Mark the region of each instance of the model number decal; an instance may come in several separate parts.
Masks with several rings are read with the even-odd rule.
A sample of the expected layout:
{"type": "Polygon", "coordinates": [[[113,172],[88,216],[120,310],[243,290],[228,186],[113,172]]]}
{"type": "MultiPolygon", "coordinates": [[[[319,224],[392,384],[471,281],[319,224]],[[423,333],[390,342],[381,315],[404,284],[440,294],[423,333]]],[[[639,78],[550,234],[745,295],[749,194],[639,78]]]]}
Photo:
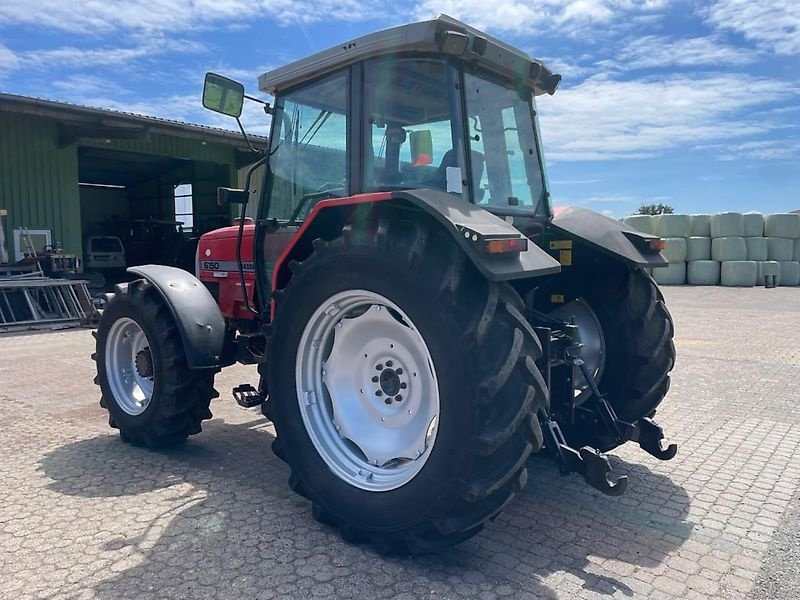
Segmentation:
{"type": "MultiPolygon", "coordinates": [[[[238,271],[238,264],[234,261],[201,261],[201,270],[208,271],[222,271],[231,272],[238,271]]],[[[242,264],[244,272],[254,272],[254,266],[253,262],[243,262],[242,264]]]]}

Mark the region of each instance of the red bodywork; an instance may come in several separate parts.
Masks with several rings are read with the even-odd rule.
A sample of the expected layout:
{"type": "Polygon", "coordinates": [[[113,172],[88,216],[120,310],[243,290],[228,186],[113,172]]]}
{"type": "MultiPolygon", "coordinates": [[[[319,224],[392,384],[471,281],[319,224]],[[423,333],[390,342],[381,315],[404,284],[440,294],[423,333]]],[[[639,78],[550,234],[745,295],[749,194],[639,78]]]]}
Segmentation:
{"type": "MultiPolygon", "coordinates": [[[[199,242],[197,256],[196,275],[213,294],[222,313],[226,318],[251,319],[256,316],[245,309],[236,259],[236,248],[239,226],[231,226],[212,231],[203,235],[199,242]]],[[[244,270],[245,283],[249,301],[252,306],[255,286],[255,275],[253,261],[253,243],[255,227],[252,223],[244,226],[241,254],[244,270]]]]}
{"type": "MultiPolygon", "coordinates": [[[[230,226],[206,233],[201,238],[198,246],[196,272],[198,279],[206,285],[215,297],[222,313],[226,318],[243,319],[253,319],[257,316],[245,308],[236,258],[236,248],[239,226],[230,226]]],[[[383,201],[391,199],[391,192],[380,192],[320,201],[314,207],[300,227],[284,227],[266,236],[264,255],[268,278],[275,290],[281,268],[290,257],[297,243],[309,229],[316,218],[322,210],[336,207],[353,206],[366,203],[383,201]]],[[[245,285],[250,305],[254,307],[254,293],[256,282],[253,259],[255,224],[245,224],[243,232],[241,257],[244,268],[245,285]]]]}

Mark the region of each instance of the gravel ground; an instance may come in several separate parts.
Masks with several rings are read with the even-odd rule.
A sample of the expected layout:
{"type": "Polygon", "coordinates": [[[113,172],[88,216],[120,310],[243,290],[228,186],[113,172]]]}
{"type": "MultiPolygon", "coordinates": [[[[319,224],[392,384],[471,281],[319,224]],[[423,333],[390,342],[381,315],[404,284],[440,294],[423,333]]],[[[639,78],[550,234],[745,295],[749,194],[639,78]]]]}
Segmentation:
{"type": "Polygon", "coordinates": [[[366,547],[344,544],[335,532],[311,519],[309,503],[288,491],[286,466],[268,451],[275,432],[256,410],[239,409],[229,395],[234,384],[256,381],[253,367],[227,368],[216,381],[222,396],[212,404],[214,418],[182,448],[154,453],[125,445],[108,426],[93,379],[92,338],[86,330],[0,337],[0,598],[210,599],[335,597],[340,598],[566,598],[796,598],[800,588],[797,501],[800,490],[800,289],[773,289],[665,288],[676,323],[678,356],[672,388],[657,417],[680,450],[674,461],[660,462],[629,444],[613,453],[616,469],[630,477],[628,492],[618,499],[602,496],[574,476],[562,478],[547,460],[531,459],[527,489],[477,537],[436,556],[385,559],[366,547]]]}
{"type": "Polygon", "coordinates": [[[793,509],[785,515],[777,529],[763,563],[757,580],[750,596],[755,600],[796,600],[800,595],[800,495],[796,495],[792,503],[793,509]]]}

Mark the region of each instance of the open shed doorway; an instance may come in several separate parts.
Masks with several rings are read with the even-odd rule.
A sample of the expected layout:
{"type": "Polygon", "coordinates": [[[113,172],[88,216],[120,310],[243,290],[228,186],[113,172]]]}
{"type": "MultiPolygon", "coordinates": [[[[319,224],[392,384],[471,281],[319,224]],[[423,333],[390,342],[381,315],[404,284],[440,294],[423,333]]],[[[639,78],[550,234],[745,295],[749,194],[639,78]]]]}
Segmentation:
{"type": "Polygon", "coordinates": [[[78,150],[81,220],[84,242],[84,271],[90,275],[97,273],[103,276],[107,287],[127,279],[126,267],[144,264],[161,264],[193,271],[197,242],[203,233],[230,224],[230,209],[216,205],[216,187],[231,185],[231,170],[228,166],[211,162],[107,149],[83,145],[78,150]]]}

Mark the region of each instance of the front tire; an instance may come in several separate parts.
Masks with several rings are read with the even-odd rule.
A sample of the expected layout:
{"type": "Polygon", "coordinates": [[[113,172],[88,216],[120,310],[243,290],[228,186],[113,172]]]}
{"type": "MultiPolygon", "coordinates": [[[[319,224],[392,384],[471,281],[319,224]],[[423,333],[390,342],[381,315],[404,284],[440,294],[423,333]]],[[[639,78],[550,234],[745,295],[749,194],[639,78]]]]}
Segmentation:
{"type": "Polygon", "coordinates": [[[100,405],[109,412],[109,426],[120,430],[121,439],[134,445],[152,448],[172,446],[201,431],[201,422],[212,417],[209,407],[211,399],[219,396],[213,386],[215,369],[192,370],[188,368],[181,338],[169,309],[155,288],[145,280],[139,280],[120,286],[105,307],[96,335],[96,351],[92,357],[97,362],[97,376],[94,381],[101,389],[100,405]]]}
{"type": "Polygon", "coordinates": [[[379,552],[412,554],[433,551],[473,536],[519,492],[527,480],[526,459],[543,444],[535,411],[547,405],[547,392],[535,363],[542,352],[536,337],[522,315],[520,297],[507,285],[487,282],[473,269],[446,233],[430,233],[420,223],[384,222],[360,235],[347,229],[342,237],[330,242],[316,241],[314,253],[301,263],[292,264],[293,276],[286,288],[277,294],[278,304],[268,372],[277,438],[273,448],[291,467],[290,486],[312,501],[316,520],[338,527],[345,541],[370,541],[379,552]],[[414,424],[415,413],[423,417],[414,424]]]}

